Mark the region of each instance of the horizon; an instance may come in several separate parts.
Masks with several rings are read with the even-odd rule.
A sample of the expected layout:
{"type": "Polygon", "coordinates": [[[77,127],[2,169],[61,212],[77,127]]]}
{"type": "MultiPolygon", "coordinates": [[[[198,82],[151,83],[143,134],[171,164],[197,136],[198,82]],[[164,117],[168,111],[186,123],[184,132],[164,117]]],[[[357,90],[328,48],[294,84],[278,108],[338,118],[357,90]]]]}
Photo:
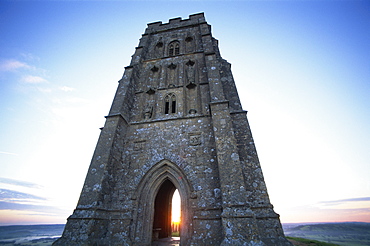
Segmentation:
{"type": "MultiPolygon", "coordinates": [[[[287,222],[281,222],[282,225],[295,224],[330,224],[347,223],[359,223],[370,224],[370,222],[354,221],[344,221],[342,222],[291,222],[293,223],[287,222]]],[[[0,226],[39,226],[56,225],[65,225],[66,223],[49,223],[45,224],[8,224],[0,224],[0,226]]],[[[181,222],[180,223],[181,225],[181,222]]]]}
{"type": "Polygon", "coordinates": [[[243,109],[248,111],[248,118],[271,202],[282,223],[312,223],[296,221],[340,221],[370,223],[370,150],[370,96],[370,26],[370,4],[366,1],[214,1],[176,1],[128,1],[6,1],[0,3],[0,81],[0,118],[2,129],[0,136],[0,225],[64,224],[76,206],[100,132],[99,128],[103,126],[124,67],[129,65],[131,58],[148,23],[159,21],[166,24],[169,19],[180,17],[187,20],[190,14],[204,12],[207,23],[212,26],[212,36],[218,40],[221,56],[232,64],[232,71],[243,109]]]}

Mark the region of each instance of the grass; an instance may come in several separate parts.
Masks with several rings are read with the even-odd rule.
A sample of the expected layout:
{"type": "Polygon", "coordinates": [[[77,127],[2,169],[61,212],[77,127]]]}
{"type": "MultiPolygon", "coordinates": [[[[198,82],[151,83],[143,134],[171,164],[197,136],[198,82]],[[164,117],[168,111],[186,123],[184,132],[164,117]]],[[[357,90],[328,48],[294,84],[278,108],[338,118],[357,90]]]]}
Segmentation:
{"type": "Polygon", "coordinates": [[[172,235],[170,236],[175,237],[179,237],[180,236],[180,232],[178,231],[176,232],[172,232],[172,235]]]}
{"type": "Polygon", "coordinates": [[[311,246],[311,245],[314,246],[339,246],[336,244],[322,242],[315,240],[301,238],[291,237],[285,237],[288,239],[299,242],[304,243],[311,246]]]}

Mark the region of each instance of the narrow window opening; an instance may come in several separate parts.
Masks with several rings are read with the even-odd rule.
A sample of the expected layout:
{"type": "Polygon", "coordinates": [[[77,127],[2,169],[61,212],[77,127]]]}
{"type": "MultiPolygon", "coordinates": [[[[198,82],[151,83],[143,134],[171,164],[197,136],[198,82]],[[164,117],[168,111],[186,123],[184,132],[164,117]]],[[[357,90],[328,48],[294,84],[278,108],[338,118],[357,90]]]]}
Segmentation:
{"type": "Polygon", "coordinates": [[[180,51],[180,50],[178,42],[175,46],[175,55],[179,55],[180,51]]]}
{"type": "Polygon", "coordinates": [[[169,94],[165,97],[164,102],[164,113],[167,114],[175,114],[176,112],[176,96],[173,94],[169,94]]]}
{"type": "Polygon", "coordinates": [[[173,44],[170,44],[169,51],[169,56],[173,56],[174,54],[174,48],[173,44]]]}
{"type": "Polygon", "coordinates": [[[172,101],[172,113],[176,113],[176,101],[172,101]]]}
{"type": "Polygon", "coordinates": [[[165,102],[165,114],[168,114],[169,112],[169,105],[170,107],[169,97],[166,97],[165,102]]]}

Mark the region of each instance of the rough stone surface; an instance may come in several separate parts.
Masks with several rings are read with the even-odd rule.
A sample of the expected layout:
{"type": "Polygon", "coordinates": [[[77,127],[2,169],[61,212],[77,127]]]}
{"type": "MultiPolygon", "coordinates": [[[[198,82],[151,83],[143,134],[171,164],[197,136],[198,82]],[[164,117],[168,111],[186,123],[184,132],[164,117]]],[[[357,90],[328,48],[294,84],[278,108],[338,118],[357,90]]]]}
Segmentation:
{"type": "Polygon", "coordinates": [[[130,65],[126,67],[96,147],[76,209],[68,219],[63,235],[54,245],[151,245],[155,229],[167,235],[164,230],[168,219],[155,221],[155,216],[174,191],[178,188],[182,201],[182,215],[180,245],[291,245],[284,237],[278,214],[274,212],[269,198],[245,111],[241,106],[229,63],[220,57],[217,40],[211,36],[211,28],[205,20],[203,13],[191,15],[188,19],[175,18],[164,24],[160,22],[150,23],[141,38],[130,65]],[[157,202],[158,193],[163,193],[157,202]]]}

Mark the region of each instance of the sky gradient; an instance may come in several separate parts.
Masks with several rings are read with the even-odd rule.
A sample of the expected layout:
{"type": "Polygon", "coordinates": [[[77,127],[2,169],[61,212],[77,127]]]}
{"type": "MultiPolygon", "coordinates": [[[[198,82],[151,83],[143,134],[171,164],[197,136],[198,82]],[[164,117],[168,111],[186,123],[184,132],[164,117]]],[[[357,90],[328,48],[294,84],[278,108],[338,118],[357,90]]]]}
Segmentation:
{"type": "Polygon", "coordinates": [[[171,18],[180,17],[187,19],[190,14],[204,12],[207,22],[212,25],[212,34],[218,40],[222,57],[232,64],[232,70],[243,107],[247,112],[271,201],[282,222],[305,222],[370,221],[370,5],[369,1],[329,1],[0,1],[0,8],[0,165],[0,225],[15,224],[64,223],[76,206],[97,140],[114,96],[118,83],[148,23],[158,21],[165,23],[171,18]]]}

